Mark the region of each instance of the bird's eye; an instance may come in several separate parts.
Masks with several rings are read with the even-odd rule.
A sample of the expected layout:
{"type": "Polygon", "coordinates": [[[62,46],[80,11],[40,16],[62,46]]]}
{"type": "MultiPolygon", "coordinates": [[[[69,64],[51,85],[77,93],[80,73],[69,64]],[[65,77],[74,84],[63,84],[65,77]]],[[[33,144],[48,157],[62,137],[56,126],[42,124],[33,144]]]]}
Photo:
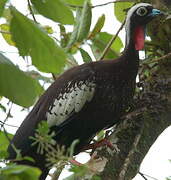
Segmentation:
{"type": "Polygon", "coordinates": [[[148,11],[145,7],[141,7],[137,9],[136,14],[140,16],[145,16],[148,12],[148,11]]]}

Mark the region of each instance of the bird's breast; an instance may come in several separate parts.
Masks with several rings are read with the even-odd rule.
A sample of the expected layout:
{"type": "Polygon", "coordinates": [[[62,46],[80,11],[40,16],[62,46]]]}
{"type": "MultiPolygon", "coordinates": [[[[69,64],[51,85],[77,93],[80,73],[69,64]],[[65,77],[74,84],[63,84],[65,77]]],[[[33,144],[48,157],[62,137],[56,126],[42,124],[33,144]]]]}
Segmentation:
{"type": "Polygon", "coordinates": [[[95,91],[94,98],[95,104],[98,104],[99,108],[99,112],[101,110],[108,112],[111,112],[119,114],[119,112],[121,112],[125,110],[129,104],[134,94],[135,88],[135,80],[129,79],[131,80],[119,80],[117,81],[116,79],[112,81],[105,80],[98,84],[95,91]]]}

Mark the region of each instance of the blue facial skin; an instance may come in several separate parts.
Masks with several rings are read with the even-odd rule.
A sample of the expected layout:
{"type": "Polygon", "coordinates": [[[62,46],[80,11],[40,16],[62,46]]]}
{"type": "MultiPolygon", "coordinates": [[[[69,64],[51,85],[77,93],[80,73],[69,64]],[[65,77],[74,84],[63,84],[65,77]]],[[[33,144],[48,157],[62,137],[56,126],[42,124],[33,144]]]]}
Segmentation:
{"type": "Polygon", "coordinates": [[[152,9],[152,11],[151,15],[154,16],[158,15],[163,14],[160,10],[156,9],[152,9]]]}

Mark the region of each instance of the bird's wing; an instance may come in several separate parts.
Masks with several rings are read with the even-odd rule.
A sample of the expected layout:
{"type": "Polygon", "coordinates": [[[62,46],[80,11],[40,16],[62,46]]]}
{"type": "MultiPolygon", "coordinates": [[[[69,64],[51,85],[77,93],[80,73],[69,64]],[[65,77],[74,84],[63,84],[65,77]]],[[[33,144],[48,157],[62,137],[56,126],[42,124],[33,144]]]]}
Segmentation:
{"type": "Polygon", "coordinates": [[[74,82],[70,81],[66,84],[65,89],[65,91],[62,90],[54,100],[50,106],[46,114],[47,121],[50,127],[55,125],[59,125],[69,118],[73,113],[77,113],[83,108],[86,103],[86,102],[90,102],[93,97],[95,90],[95,83],[92,81],[86,80],[82,81],[76,81],[74,82]]]}
{"type": "MultiPolygon", "coordinates": [[[[21,149],[22,155],[27,155],[27,152],[30,151],[32,140],[28,137],[34,136],[38,123],[46,119],[49,125],[50,126],[59,125],[64,122],[68,119],[79,113],[86,103],[90,101],[93,97],[95,90],[95,83],[93,80],[94,72],[91,67],[86,65],[82,65],[73,68],[66,72],[57,79],[47,90],[41,97],[27,117],[25,119],[17,131],[12,140],[11,143],[14,144],[17,149],[21,149]],[[85,66],[84,68],[81,67],[85,66]]],[[[8,148],[9,158],[15,158],[16,153],[11,145],[8,148]]]]}

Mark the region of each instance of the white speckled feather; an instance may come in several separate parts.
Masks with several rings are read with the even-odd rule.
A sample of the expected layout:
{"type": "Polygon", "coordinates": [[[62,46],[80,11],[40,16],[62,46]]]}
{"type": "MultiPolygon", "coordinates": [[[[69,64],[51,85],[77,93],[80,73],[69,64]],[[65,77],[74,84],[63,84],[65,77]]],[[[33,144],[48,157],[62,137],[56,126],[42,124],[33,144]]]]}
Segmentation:
{"type": "MultiPolygon", "coordinates": [[[[46,115],[49,126],[58,125],[60,124],[68,118],[70,117],[73,112],[78,113],[83,108],[86,103],[86,102],[90,102],[92,100],[95,90],[95,83],[90,82],[86,81],[87,82],[79,81],[81,82],[77,82],[73,87],[70,87],[69,91],[62,94],[61,92],[55,100],[52,106],[50,106],[49,110],[46,115]]],[[[68,88],[71,83],[70,81],[67,86],[68,88]]]]}

